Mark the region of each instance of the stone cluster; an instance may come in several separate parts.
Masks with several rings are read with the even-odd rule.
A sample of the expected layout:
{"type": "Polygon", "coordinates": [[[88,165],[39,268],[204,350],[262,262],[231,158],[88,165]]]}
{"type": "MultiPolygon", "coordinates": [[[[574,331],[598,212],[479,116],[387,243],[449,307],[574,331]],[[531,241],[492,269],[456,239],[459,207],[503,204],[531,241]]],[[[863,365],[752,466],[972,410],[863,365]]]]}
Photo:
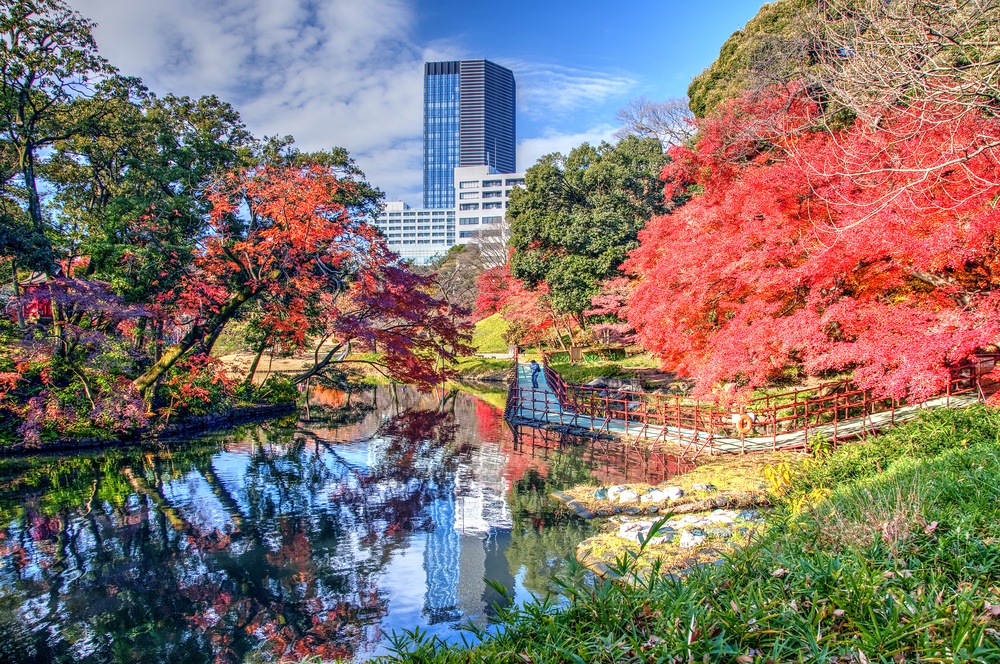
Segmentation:
{"type": "Polygon", "coordinates": [[[735,530],[745,534],[750,526],[761,520],[757,510],[746,510],[739,512],[732,510],[717,509],[708,514],[700,515],[693,514],[678,516],[667,521],[651,539],[649,535],[654,522],[646,520],[628,521],[621,523],[617,534],[621,538],[637,542],[641,539],[648,540],[650,544],[672,543],[676,539],[680,548],[692,548],[700,545],[710,538],[725,540],[733,536],[735,530]]]}

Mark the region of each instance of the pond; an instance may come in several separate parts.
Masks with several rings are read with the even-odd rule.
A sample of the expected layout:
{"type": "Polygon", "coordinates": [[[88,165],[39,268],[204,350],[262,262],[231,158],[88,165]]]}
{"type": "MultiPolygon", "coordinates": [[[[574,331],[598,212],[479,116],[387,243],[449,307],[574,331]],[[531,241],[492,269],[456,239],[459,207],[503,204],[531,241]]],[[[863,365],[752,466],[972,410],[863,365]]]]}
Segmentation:
{"type": "Polygon", "coordinates": [[[516,603],[547,591],[550,579],[594,526],[572,516],[548,493],[580,482],[663,481],[679,470],[675,459],[606,441],[593,441],[535,429],[512,430],[502,419],[502,394],[478,396],[449,389],[425,395],[403,386],[384,386],[353,394],[323,389],[311,395],[309,412],[159,447],[72,454],[0,459],[0,662],[255,662],[315,656],[361,660],[387,652],[389,634],[418,627],[444,639],[461,640],[463,622],[490,625],[494,603],[503,599],[483,578],[503,584],[516,603]]]}

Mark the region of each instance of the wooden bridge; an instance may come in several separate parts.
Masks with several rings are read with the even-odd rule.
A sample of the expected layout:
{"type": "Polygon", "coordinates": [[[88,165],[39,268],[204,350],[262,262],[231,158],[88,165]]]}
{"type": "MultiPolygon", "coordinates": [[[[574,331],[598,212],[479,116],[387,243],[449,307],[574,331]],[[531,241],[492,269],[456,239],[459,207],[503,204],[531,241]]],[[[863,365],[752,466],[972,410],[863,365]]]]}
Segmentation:
{"type": "Polygon", "coordinates": [[[989,375],[996,366],[1000,354],[989,354],[952,368],[946,390],[940,395],[915,403],[873,396],[870,390],[860,390],[848,382],[827,383],[819,386],[759,397],[739,407],[725,408],[680,396],[625,389],[569,384],[545,363],[536,388],[532,384],[529,365],[518,362],[517,355],[509,384],[505,418],[514,424],[543,427],[565,427],[678,449],[682,457],[693,459],[702,454],[741,453],[756,451],[805,450],[818,438],[833,443],[874,433],[883,427],[915,417],[922,409],[937,407],[958,408],[981,402],[1000,387],[1000,382],[989,375]]]}

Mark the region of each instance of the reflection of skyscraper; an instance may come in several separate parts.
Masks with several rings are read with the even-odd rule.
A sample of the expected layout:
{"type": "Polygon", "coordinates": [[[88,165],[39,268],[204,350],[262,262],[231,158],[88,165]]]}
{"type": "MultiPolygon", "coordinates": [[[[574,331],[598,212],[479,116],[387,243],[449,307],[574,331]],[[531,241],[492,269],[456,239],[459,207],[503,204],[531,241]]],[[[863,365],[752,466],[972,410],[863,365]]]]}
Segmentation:
{"type": "Polygon", "coordinates": [[[515,169],[515,83],[512,71],[487,60],[467,60],[426,63],[424,75],[424,136],[423,207],[432,209],[453,208],[455,204],[453,172],[457,166],[488,166],[498,173],[514,173],[515,169]]]}
{"type": "Polygon", "coordinates": [[[434,525],[432,531],[428,533],[424,555],[424,567],[426,574],[427,592],[425,597],[424,608],[430,624],[456,620],[461,617],[458,608],[459,561],[461,545],[459,536],[454,528],[455,516],[455,497],[453,491],[445,490],[428,505],[428,513],[434,525]]]}

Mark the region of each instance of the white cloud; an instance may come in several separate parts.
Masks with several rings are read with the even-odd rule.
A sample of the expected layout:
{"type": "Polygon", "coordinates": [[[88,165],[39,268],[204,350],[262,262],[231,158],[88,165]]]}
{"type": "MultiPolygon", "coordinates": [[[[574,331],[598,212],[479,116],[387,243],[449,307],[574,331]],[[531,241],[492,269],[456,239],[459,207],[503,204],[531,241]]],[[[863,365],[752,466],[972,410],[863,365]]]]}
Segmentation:
{"type": "MultiPolygon", "coordinates": [[[[293,135],[304,150],[346,147],[373,183],[384,190],[389,198],[421,203],[422,126],[422,62],[462,58],[466,53],[452,41],[417,44],[410,37],[418,27],[412,0],[107,0],[68,0],[75,9],[98,23],[95,35],[102,53],[124,73],[140,76],[154,92],[194,96],[214,94],[235,106],[254,135],[293,135]]],[[[498,61],[513,70],[517,81],[519,113],[524,119],[570,121],[580,114],[594,116],[582,121],[597,124],[607,113],[597,112],[602,104],[617,103],[636,87],[629,76],[502,59],[498,61]]],[[[565,134],[553,129],[541,137],[522,140],[517,149],[522,170],[548,151],[566,151],[582,142],[609,139],[614,128],[600,126],[582,133],[565,134]]]]}
{"type": "Polygon", "coordinates": [[[413,31],[415,19],[408,0],[323,0],[214,0],[70,0],[73,7],[99,24],[95,35],[102,53],[125,73],[139,75],[154,92],[197,96],[213,93],[237,107],[251,131],[258,135],[293,135],[304,150],[346,146],[372,180],[392,197],[418,201],[421,187],[422,62],[458,56],[455,49],[446,42],[420,48],[405,37],[413,31]]]}
{"type": "Polygon", "coordinates": [[[637,83],[632,77],[626,75],[576,69],[561,66],[506,60],[503,64],[515,72],[518,90],[518,101],[519,111],[535,117],[550,117],[553,113],[560,114],[576,113],[582,108],[602,105],[610,101],[623,98],[633,90],[637,83]]]}
{"type": "Polygon", "coordinates": [[[579,133],[560,133],[552,132],[542,137],[525,139],[519,142],[517,148],[517,162],[519,170],[524,171],[533,165],[542,156],[555,152],[566,154],[572,149],[586,142],[595,146],[604,141],[611,143],[615,142],[613,134],[617,130],[617,126],[607,125],[601,125],[579,133]]]}

